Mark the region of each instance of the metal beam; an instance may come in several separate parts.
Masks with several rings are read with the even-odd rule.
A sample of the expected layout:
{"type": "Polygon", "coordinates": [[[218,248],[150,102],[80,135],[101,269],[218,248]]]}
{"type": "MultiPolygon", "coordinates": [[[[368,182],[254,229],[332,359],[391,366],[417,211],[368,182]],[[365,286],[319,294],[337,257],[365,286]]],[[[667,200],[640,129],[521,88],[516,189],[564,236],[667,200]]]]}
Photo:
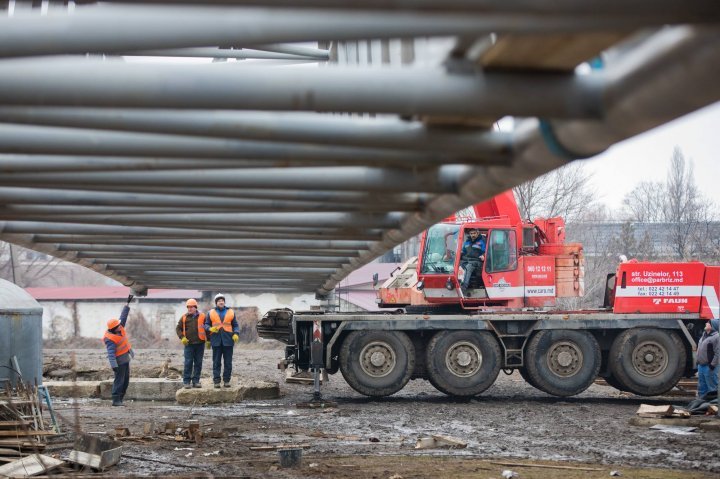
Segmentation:
{"type": "MultiPolygon", "coordinates": [[[[318,112],[393,113],[404,115],[465,116],[495,119],[506,115],[560,118],[602,118],[602,94],[605,83],[602,73],[583,75],[544,73],[498,73],[466,72],[462,74],[450,74],[440,68],[422,69],[337,67],[322,69],[295,68],[285,72],[278,68],[255,66],[244,68],[199,68],[195,65],[135,64],[62,58],[58,59],[14,59],[0,62],[0,103],[8,105],[152,107],[168,108],[277,110],[301,110],[318,112]],[[212,89],[198,89],[197,85],[212,85],[212,89]]],[[[0,21],[0,47],[3,32],[0,21]]]]}

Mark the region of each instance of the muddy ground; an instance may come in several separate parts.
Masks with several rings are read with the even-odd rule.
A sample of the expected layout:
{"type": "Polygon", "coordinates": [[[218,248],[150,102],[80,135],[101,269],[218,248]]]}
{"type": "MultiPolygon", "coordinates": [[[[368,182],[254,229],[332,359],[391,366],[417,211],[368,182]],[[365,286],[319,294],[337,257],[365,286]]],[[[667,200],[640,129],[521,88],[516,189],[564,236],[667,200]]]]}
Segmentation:
{"type": "MultiPolygon", "coordinates": [[[[720,472],[720,431],[703,431],[689,435],[670,434],[628,424],[640,404],[686,404],[687,398],[640,398],[597,384],[575,398],[557,399],[534,389],[517,376],[500,375],[496,383],[480,397],[467,401],[454,401],[438,392],[425,380],[411,381],[400,393],[385,399],[369,399],[353,391],[337,373],[322,388],[325,399],[337,402],[337,407],[321,409],[297,408],[296,404],[311,400],[311,386],[284,383],[284,374],[276,368],[282,350],[236,348],[233,376],[280,381],[281,399],[249,402],[217,407],[186,407],[168,403],[134,402],[122,408],[112,408],[108,402],[96,399],[56,400],[55,407],[68,424],[78,422],[81,429],[88,432],[110,431],[117,426],[127,426],[134,436],[141,436],[144,423],[182,422],[191,417],[227,437],[206,439],[200,444],[179,443],[172,439],[155,437],[125,441],[125,456],[111,474],[263,477],[382,478],[450,477],[499,478],[504,470],[514,470],[522,478],[610,477],[611,470],[619,470],[623,477],[661,477],[704,478],[717,477],[720,472]],[[249,450],[262,445],[304,445],[302,467],[295,469],[278,468],[278,452],[249,450]],[[468,441],[465,450],[415,449],[417,438],[437,434],[446,435],[468,441]],[[526,467],[518,464],[565,466],[573,469],[526,467]]],[[[182,368],[181,350],[139,350],[133,364],[132,371],[154,371],[170,360],[170,367],[182,368]]],[[[96,369],[106,362],[102,350],[75,350],[79,368],[96,369]]],[[[64,362],[68,351],[45,350],[46,365],[64,362]]],[[[210,374],[210,357],[206,354],[204,377],[210,374]]]]}

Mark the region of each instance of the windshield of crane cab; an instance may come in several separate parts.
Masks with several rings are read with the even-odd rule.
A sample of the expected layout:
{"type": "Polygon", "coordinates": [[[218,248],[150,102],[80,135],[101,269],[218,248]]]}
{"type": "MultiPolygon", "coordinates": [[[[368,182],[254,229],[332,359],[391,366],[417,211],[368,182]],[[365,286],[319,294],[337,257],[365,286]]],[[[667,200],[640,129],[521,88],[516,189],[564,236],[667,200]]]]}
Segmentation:
{"type": "Polygon", "coordinates": [[[459,227],[458,225],[444,224],[439,224],[433,226],[428,230],[422,264],[421,273],[452,273],[453,271],[457,246],[459,227]]]}

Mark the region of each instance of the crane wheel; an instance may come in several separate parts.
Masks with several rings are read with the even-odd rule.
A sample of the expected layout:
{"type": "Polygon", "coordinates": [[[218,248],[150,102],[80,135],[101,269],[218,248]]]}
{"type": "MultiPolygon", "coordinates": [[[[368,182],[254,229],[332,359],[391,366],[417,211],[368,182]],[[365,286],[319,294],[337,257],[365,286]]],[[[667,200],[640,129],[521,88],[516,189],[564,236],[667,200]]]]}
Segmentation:
{"type": "Polygon", "coordinates": [[[426,362],[429,379],[434,387],[447,395],[459,397],[470,397],[480,394],[494,383],[501,369],[501,351],[498,342],[491,333],[478,331],[459,331],[442,331],[435,334],[428,344],[426,351],[426,362]]]}
{"type": "Polygon", "coordinates": [[[526,383],[537,389],[542,390],[539,386],[540,385],[536,384],[527,371],[527,368],[523,367],[522,368],[518,368],[519,373],[526,383]]]}
{"type": "Polygon", "coordinates": [[[528,376],[530,384],[547,393],[558,396],[571,396],[581,393],[591,385],[597,376],[601,366],[601,353],[599,345],[593,335],[587,331],[564,330],[543,330],[536,333],[529,341],[525,355],[526,372],[528,376]]]}
{"type": "Polygon", "coordinates": [[[407,384],[415,368],[415,350],[411,340],[405,333],[397,331],[353,331],[345,338],[340,349],[340,370],[347,383],[356,391],[367,396],[381,397],[391,395],[400,390],[407,384]]]}
{"type": "Polygon", "coordinates": [[[608,385],[620,391],[627,391],[627,390],[624,385],[617,380],[614,376],[610,375],[611,376],[605,377],[603,378],[608,385]]]}
{"type": "Polygon", "coordinates": [[[616,337],[610,350],[609,359],[610,372],[619,385],[625,390],[641,396],[652,396],[662,394],[670,390],[677,384],[685,369],[686,353],[686,347],[678,335],[671,331],[649,328],[636,328],[625,331],[616,337]]]}

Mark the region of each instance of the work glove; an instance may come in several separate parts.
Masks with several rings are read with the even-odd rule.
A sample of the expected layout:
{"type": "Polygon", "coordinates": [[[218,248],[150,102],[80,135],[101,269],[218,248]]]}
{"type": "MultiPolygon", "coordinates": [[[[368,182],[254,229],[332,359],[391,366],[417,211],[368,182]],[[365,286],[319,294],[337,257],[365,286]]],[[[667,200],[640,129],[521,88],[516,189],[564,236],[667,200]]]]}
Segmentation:
{"type": "Polygon", "coordinates": [[[239,338],[238,334],[234,334],[232,337],[232,338],[235,344],[236,343],[237,343],[239,339],[239,338]]]}
{"type": "Polygon", "coordinates": [[[207,350],[211,349],[211,344],[208,340],[205,344],[206,349],[209,349],[207,350]]]}
{"type": "Polygon", "coordinates": [[[219,328],[215,326],[214,326],[210,328],[209,327],[209,331],[212,333],[217,333],[219,330],[219,328]]]}
{"type": "Polygon", "coordinates": [[[112,367],[113,372],[117,372],[118,369],[120,369],[116,366],[114,367],[112,367]]]}
{"type": "Polygon", "coordinates": [[[187,346],[189,344],[189,340],[185,337],[184,336],[181,340],[182,344],[185,346],[187,346]]]}

